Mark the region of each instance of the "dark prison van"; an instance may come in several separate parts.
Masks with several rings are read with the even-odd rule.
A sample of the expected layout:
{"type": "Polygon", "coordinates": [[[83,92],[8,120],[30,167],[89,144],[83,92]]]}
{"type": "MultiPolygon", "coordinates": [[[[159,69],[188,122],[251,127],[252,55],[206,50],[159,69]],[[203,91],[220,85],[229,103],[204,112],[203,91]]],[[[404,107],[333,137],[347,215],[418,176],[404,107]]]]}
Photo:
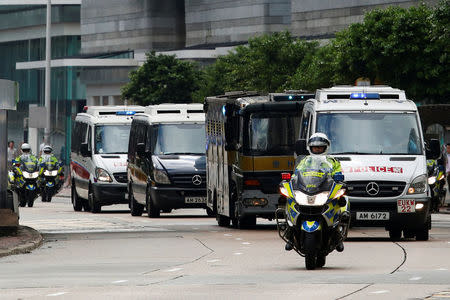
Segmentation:
{"type": "Polygon", "coordinates": [[[173,209],[186,208],[206,208],[206,184],[205,133],[204,121],[205,117],[202,104],[160,104],[146,107],[144,114],[138,114],[134,117],[131,128],[128,150],[128,165],[127,169],[129,205],[133,216],[141,216],[145,208],[149,217],[159,217],[161,212],[168,213],[173,209]]]}
{"type": "Polygon", "coordinates": [[[249,92],[234,92],[219,96],[208,97],[204,105],[206,116],[207,146],[207,187],[208,207],[215,212],[219,226],[227,226],[232,222],[234,226],[240,228],[255,225],[257,217],[273,219],[280,196],[278,191],[283,172],[290,173],[294,170],[294,146],[300,125],[300,118],[304,100],[315,96],[314,94],[282,93],[265,95],[249,92]]]}

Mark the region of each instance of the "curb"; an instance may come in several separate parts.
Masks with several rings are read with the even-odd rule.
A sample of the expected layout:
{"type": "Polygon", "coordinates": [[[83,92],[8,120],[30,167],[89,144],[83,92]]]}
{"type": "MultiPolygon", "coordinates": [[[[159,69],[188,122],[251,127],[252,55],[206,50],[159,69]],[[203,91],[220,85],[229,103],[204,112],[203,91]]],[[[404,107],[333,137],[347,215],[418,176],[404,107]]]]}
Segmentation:
{"type": "Polygon", "coordinates": [[[43,242],[43,238],[41,234],[36,230],[30,227],[24,226],[19,226],[15,235],[7,236],[0,236],[0,257],[3,257],[11,255],[29,253],[33,250],[41,246],[43,242]],[[7,248],[2,248],[5,244],[7,248]]]}

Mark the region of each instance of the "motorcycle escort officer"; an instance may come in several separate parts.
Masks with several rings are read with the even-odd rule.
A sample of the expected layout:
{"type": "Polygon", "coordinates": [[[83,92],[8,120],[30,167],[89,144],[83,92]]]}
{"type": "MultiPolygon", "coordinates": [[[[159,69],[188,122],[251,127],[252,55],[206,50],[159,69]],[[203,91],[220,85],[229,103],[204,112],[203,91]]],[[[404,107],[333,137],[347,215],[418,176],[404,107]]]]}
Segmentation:
{"type": "Polygon", "coordinates": [[[45,170],[45,163],[49,162],[54,165],[59,166],[59,161],[56,157],[52,152],[53,150],[51,146],[49,145],[45,145],[42,149],[42,153],[40,157],[38,162],[40,167],[40,171],[39,173],[40,177],[39,181],[39,185],[42,189],[44,182],[43,174],[45,170]]]}
{"type": "MultiPolygon", "coordinates": [[[[310,163],[310,157],[314,156],[318,157],[319,156],[324,158],[324,168],[328,169],[331,165],[332,168],[331,175],[334,178],[335,175],[342,175],[341,165],[339,161],[338,161],[332,157],[327,155],[328,151],[330,147],[331,143],[326,134],[318,132],[313,134],[308,140],[307,145],[307,149],[310,155],[303,158],[296,166],[292,176],[294,179],[297,173],[304,169],[307,169],[310,163]]],[[[341,252],[344,250],[344,246],[342,242],[336,247],[337,252],[341,252]]],[[[287,243],[285,246],[285,250],[289,251],[293,249],[292,243],[287,243]]],[[[293,238],[289,237],[287,238],[290,240],[293,238]]]]}
{"type": "Polygon", "coordinates": [[[37,164],[38,162],[37,158],[31,153],[31,146],[27,143],[22,143],[21,148],[22,154],[15,159],[12,163],[12,168],[14,173],[14,177],[17,178],[17,168],[23,163],[29,162],[30,161],[37,164]]]}

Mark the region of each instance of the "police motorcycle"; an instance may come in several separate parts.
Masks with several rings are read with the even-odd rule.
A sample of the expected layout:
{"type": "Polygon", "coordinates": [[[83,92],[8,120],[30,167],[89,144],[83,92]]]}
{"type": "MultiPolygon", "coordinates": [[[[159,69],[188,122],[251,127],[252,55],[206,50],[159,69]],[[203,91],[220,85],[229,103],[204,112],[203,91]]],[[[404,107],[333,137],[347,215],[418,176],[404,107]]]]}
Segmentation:
{"type": "Polygon", "coordinates": [[[21,155],[21,161],[19,162],[15,160],[13,162],[13,171],[9,171],[9,180],[12,188],[18,195],[19,202],[19,206],[24,207],[28,204],[28,207],[32,207],[35,199],[39,196],[39,191],[37,182],[39,177],[39,170],[37,161],[32,159],[30,155],[21,155]]]}
{"type": "Polygon", "coordinates": [[[61,188],[64,181],[64,177],[62,164],[58,160],[53,160],[51,155],[43,154],[40,160],[39,185],[41,193],[42,202],[51,202],[52,197],[59,192],[61,188]]]}
{"type": "Polygon", "coordinates": [[[436,160],[427,160],[428,183],[430,188],[431,196],[431,212],[439,212],[439,207],[444,204],[446,191],[444,187],[445,183],[445,168],[443,164],[439,164],[436,160]]]}
{"type": "Polygon", "coordinates": [[[286,250],[294,249],[300,256],[305,257],[306,269],[311,270],[325,265],[327,255],[336,249],[339,253],[344,250],[343,242],[347,236],[350,218],[349,205],[343,182],[344,178],[343,174],[337,174],[332,177],[332,167],[325,157],[309,156],[304,167],[297,169],[289,181],[282,181],[280,185],[280,193],[286,198],[285,207],[277,208],[276,215],[277,226],[279,235],[286,243],[286,250]]]}

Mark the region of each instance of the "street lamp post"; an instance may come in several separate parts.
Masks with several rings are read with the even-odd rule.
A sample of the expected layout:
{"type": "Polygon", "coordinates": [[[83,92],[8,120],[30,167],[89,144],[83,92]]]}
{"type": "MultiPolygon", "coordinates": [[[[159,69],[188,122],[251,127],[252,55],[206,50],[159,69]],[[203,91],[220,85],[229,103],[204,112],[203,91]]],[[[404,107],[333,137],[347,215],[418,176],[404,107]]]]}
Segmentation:
{"type": "Polygon", "coordinates": [[[45,78],[45,96],[46,118],[46,126],[44,130],[44,140],[46,144],[51,144],[49,139],[51,130],[51,122],[50,118],[51,114],[50,115],[51,109],[51,0],[47,0],[46,26],[46,55],[45,78]]]}

